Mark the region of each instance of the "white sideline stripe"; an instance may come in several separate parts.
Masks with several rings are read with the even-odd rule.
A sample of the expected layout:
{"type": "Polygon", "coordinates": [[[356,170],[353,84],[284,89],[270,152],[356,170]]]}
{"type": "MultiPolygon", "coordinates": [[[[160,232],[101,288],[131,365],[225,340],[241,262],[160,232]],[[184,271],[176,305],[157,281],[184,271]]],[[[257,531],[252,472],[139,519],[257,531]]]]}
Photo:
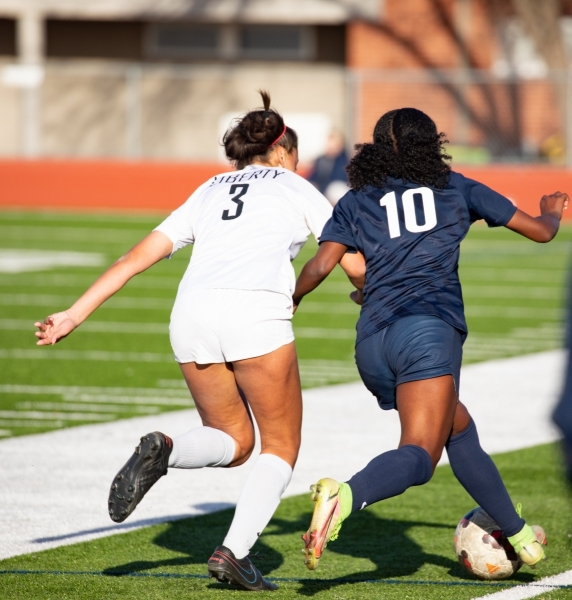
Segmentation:
{"type": "MultiPolygon", "coordinates": [[[[0,440],[0,550],[0,559],[35,552],[62,545],[86,541],[156,523],[213,511],[236,503],[243,482],[252,465],[252,460],[234,469],[175,469],[146,495],[131,523],[117,526],[110,521],[105,507],[111,477],[131,454],[139,435],[156,430],[175,436],[201,424],[197,410],[182,410],[94,425],[86,425],[44,433],[0,440]]],[[[461,399],[468,407],[478,427],[481,444],[490,453],[505,452],[557,440],[558,434],[550,423],[550,414],[560,389],[560,375],[567,356],[560,350],[462,367],[461,399]]],[[[361,382],[304,390],[303,442],[294,474],[285,496],[308,493],[308,484],[326,474],[345,480],[375,456],[397,446],[400,436],[399,417],[396,411],[382,411],[361,382]]],[[[0,421],[0,427],[35,426],[23,420],[21,425],[0,421]]],[[[36,426],[45,428],[46,422],[36,426]]]]}
{"type": "Polygon", "coordinates": [[[572,585],[572,570],[571,570],[552,576],[544,578],[526,585],[518,586],[490,594],[473,598],[472,600],[481,600],[484,598],[491,600],[523,600],[535,597],[545,593],[549,593],[553,591],[558,590],[559,586],[572,585]]]}
{"type": "Polygon", "coordinates": [[[115,419],[114,415],[99,413],[77,413],[55,412],[31,411],[22,411],[0,410],[0,418],[5,420],[10,419],[24,419],[28,418],[34,420],[47,420],[49,419],[61,421],[106,421],[115,419]]]}
{"type": "Polygon", "coordinates": [[[34,409],[43,411],[50,410],[74,410],[80,412],[85,411],[96,411],[106,413],[114,413],[131,412],[143,414],[155,414],[159,412],[159,408],[151,406],[133,406],[127,411],[125,406],[115,405],[88,404],[76,403],[65,400],[61,402],[44,402],[40,401],[36,402],[25,401],[16,403],[15,408],[18,410],[32,410],[34,409]]]}

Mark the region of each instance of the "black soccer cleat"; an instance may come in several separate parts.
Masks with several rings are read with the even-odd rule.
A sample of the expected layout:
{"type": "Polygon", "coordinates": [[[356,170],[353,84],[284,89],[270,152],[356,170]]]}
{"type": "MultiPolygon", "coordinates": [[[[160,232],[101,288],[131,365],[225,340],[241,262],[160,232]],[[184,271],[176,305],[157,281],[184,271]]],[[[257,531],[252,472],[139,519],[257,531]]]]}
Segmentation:
{"type": "Polygon", "coordinates": [[[220,545],[215,550],[208,562],[208,571],[210,576],[215,578],[220,582],[228,582],[250,591],[273,591],[278,589],[278,586],[264,578],[248,557],[237,559],[234,555],[232,551],[224,546],[220,545]]]}
{"type": "Polygon", "coordinates": [[[109,515],[114,522],[122,522],[131,514],[147,492],[162,476],[167,474],[168,460],[172,450],[172,439],[159,432],[154,432],[141,437],[141,442],[135,449],[134,453],[128,461],[116,475],[111,486],[108,503],[109,515]]]}

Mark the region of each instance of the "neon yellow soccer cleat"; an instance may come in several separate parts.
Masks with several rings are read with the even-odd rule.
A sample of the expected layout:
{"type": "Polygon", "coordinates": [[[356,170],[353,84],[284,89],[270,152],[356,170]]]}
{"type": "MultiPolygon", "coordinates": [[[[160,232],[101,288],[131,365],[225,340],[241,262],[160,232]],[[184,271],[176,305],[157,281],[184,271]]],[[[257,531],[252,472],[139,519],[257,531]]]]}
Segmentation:
{"type": "MultiPolygon", "coordinates": [[[[547,545],[547,540],[543,528],[537,525],[529,526],[526,523],[522,530],[513,536],[508,537],[508,540],[515,550],[522,562],[528,566],[533,567],[546,557],[544,551],[543,546],[547,545]]],[[[517,511],[520,517],[521,511],[521,505],[517,504],[517,511]]]]}
{"type": "Polygon", "coordinates": [[[329,478],[322,478],[310,488],[313,493],[310,497],[315,503],[312,519],[309,530],[302,537],[305,543],[303,551],[307,568],[311,570],[316,569],[324,549],[329,541],[337,539],[343,521],[351,513],[352,505],[352,492],[348,484],[338,482],[329,478]]]}

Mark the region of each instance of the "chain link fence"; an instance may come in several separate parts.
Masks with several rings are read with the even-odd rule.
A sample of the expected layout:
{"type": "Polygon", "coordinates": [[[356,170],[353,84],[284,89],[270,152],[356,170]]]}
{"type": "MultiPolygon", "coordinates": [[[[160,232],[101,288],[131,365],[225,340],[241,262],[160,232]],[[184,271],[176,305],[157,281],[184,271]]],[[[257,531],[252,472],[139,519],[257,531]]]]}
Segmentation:
{"type": "Polygon", "coordinates": [[[386,110],[406,106],[417,107],[430,115],[447,135],[456,164],[481,164],[505,162],[549,163],[572,166],[572,112],[568,98],[572,98],[572,78],[558,72],[540,80],[497,76],[487,71],[456,70],[444,71],[412,70],[358,71],[335,66],[300,64],[164,66],[81,61],[61,62],[49,61],[35,85],[21,84],[2,75],[10,65],[0,63],[0,139],[0,155],[7,157],[118,158],[199,161],[223,160],[219,142],[232,117],[260,104],[255,90],[268,88],[277,107],[301,135],[301,156],[307,163],[322,151],[330,128],[344,133],[349,146],[370,139],[376,121],[386,110]]]}
{"type": "Polygon", "coordinates": [[[408,106],[423,110],[435,120],[440,131],[444,131],[450,142],[450,152],[458,163],[480,164],[504,162],[520,162],[570,164],[572,160],[565,150],[569,145],[571,112],[566,113],[567,96],[570,92],[570,80],[562,74],[554,73],[543,79],[527,79],[512,77],[497,77],[486,71],[452,70],[448,71],[365,71],[352,74],[352,83],[356,96],[354,125],[357,139],[366,139],[371,136],[374,124],[381,114],[394,108],[408,106]]]}

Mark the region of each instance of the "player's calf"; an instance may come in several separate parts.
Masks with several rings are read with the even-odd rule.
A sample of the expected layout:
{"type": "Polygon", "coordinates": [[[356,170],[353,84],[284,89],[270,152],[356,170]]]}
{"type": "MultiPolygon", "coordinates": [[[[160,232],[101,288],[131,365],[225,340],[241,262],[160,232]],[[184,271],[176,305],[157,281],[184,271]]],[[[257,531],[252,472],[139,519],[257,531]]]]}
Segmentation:
{"type": "Polygon", "coordinates": [[[162,476],[167,474],[168,462],[172,449],[172,439],[159,432],[153,432],[142,437],[139,445],[135,448],[135,452],[114,478],[111,486],[108,503],[109,515],[114,522],[122,522],[131,514],[147,492],[162,476]]]}

